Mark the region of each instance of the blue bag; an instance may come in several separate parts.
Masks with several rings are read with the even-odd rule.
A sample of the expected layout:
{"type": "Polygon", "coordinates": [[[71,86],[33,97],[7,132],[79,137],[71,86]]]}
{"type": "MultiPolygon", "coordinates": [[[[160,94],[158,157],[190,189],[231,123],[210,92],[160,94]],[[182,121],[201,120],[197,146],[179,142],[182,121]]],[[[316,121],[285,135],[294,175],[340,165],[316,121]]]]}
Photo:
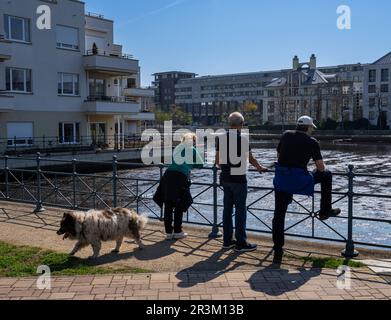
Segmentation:
{"type": "Polygon", "coordinates": [[[298,195],[303,195],[312,197],[314,196],[315,182],[313,174],[304,169],[296,168],[291,168],[275,164],[275,171],[274,186],[277,191],[284,192],[289,194],[298,195]]]}

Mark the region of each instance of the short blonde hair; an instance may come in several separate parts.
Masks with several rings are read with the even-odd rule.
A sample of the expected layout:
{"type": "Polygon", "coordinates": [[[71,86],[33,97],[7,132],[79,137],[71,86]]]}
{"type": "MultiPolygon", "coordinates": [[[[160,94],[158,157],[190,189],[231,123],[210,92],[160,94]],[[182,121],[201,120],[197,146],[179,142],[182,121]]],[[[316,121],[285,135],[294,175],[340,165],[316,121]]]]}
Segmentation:
{"type": "Polygon", "coordinates": [[[193,142],[194,142],[196,138],[196,134],[191,132],[184,134],[183,138],[182,139],[182,143],[189,143],[193,144],[193,142]]]}

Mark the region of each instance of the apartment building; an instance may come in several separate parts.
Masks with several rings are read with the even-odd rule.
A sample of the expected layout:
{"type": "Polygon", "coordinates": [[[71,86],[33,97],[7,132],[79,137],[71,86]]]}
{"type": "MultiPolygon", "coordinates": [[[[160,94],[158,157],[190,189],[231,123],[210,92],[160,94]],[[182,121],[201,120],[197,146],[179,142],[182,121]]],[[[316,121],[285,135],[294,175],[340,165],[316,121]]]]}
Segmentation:
{"type": "Polygon", "coordinates": [[[155,102],[157,109],[165,111],[169,111],[172,106],[175,105],[175,94],[176,90],[175,87],[178,82],[182,79],[192,79],[196,77],[196,74],[192,73],[175,71],[168,72],[156,73],[153,75],[155,79],[153,83],[155,90],[155,102]]]}
{"type": "Polygon", "coordinates": [[[391,128],[391,75],[391,52],[389,53],[373,63],[366,66],[364,72],[364,94],[365,100],[364,117],[370,120],[372,125],[376,125],[381,129],[391,128]]]}
{"type": "Polygon", "coordinates": [[[85,143],[87,139],[92,144],[113,147],[114,142],[122,147],[125,135],[137,133],[140,129],[140,121],[153,120],[154,114],[141,112],[141,98],[153,94],[150,90],[140,89],[140,72],[139,61],[122,52],[122,46],[114,43],[113,22],[100,15],[86,14],[84,2],[74,0],[52,1],[24,0],[0,0],[0,137],[6,140],[7,147],[20,146],[33,146],[36,139],[44,136],[61,145],[85,143]],[[43,4],[49,6],[51,18],[51,29],[41,30],[37,28],[37,7],[43,4]]]}
{"type": "Polygon", "coordinates": [[[257,110],[249,113],[247,117],[253,123],[294,124],[299,114],[308,113],[320,122],[330,118],[340,121],[360,119],[363,115],[364,103],[363,95],[364,67],[361,63],[318,68],[316,55],[312,55],[308,62],[301,62],[297,56],[292,59],[292,69],[286,69],[270,71],[238,74],[199,77],[179,80],[175,87],[175,103],[187,111],[193,114],[193,120],[196,124],[205,125],[219,124],[231,111],[240,110],[246,113],[245,107],[248,103],[257,105],[257,110]]]}

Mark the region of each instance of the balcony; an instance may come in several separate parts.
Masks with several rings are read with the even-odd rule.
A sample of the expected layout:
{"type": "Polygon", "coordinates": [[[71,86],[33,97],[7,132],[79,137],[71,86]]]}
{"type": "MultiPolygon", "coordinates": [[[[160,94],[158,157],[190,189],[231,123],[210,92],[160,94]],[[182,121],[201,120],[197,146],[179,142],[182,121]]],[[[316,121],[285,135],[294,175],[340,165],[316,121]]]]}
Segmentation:
{"type": "Polygon", "coordinates": [[[14,96],[5,93],[1,93],[0,91],[0,112],[8,112],[13,110],[14,108],[14,96]]]}
{"type": "Polygon", "coordinates": [[[128,88],[124,89],[124,95],[127,96],[141,97],[152,98],[155,96],[155,92],[154,89],[144,88],[128,88]]]}
{"type": "Polygon", "coordinates": [[[155,121],[155,114],[152,112],[142,112],[133,115],[125,116],[125,120],[136,121],[155,121]]]}
{"type": "Polygon", "coordinates": [[[89,96],[84,103],[84,108],[87,113],[96,114],[106,115],[123,114],[131,114],[140,112],[141,106],[137,101],[130,99],[126,97],[118,97],[96,96],[89,96]]]}
{"type": "Polygon", "coordinates": [[[12,53],[12,49],[10,44],[11,42],[5,39],[4,35],[1,35],[0,33],[0,62],[11,59],[12,53]]]}
{"type": "Polygon", "coordinates": [[[93,71],[105,73],[113,76],[124,75],[122,76],[131,75],[139,72],[139,61],[132,58],[132,56],[119,54],[116,49],[116,51],[99,51],[95,54],[91,51],[87,51],[87,53],[84,57],[84,61],[83,62],[85,70],[89,71],[93,71]]]}

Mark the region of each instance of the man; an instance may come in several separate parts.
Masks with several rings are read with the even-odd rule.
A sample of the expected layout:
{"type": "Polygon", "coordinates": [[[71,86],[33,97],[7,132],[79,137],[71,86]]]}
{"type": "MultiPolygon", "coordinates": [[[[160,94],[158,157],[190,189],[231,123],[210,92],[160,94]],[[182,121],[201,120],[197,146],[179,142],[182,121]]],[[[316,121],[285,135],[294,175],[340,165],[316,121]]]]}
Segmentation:
{"type": "Polygon", "coordinates": [[[238,252],[249,252],[257,250],[257,246],[247,242],[246,228],[247,212],[247,208],[246,204],[248,191],[247,178],[247,160],[261,173],[268,170],[257,162],[251,151],[249,144],[249,138],[242,135],[242,130],[245,123],[244,117],[240,113],[236,112],[229,116],[228,121],[230,129],[228,133],[218,139],[216,157],[216,165],[221,168],[221,184],[224,190],[224,207],[223,218],[224,240],[223,249],[234,249],[238,252]],[[235,236],[236,240],[233,239],[233,223],[232,218],[234,205],[235,207],[235,236]]]}
{"type": "Polygon", "coordinates": [[[317,128],[314,123],[312,117],[304,116],[297,121],[297,127],[295,131],[287,131],[283,136],[277,148],[278,154],[278,162],[276,166],[275,191],[275,210],[273,224],[273,236],[275,257],[275,261],[281,261],[283,254],[284,241],[285,218],[288,206],[293,201],[293,194],[304,194],[314,196],[314,184],[321,184],[321,209],[319,215],[320,220],[327,220],[328,218],[337,216],[341,213],[341,209],[332,209],[332,173],[326,169],[321,152],[319,143],[316,139],[311,137],[313,130],[317,128]],[[311,174],[309,173],[307,167],[311,159],[316,162],[316,170],[311,174]]]}

